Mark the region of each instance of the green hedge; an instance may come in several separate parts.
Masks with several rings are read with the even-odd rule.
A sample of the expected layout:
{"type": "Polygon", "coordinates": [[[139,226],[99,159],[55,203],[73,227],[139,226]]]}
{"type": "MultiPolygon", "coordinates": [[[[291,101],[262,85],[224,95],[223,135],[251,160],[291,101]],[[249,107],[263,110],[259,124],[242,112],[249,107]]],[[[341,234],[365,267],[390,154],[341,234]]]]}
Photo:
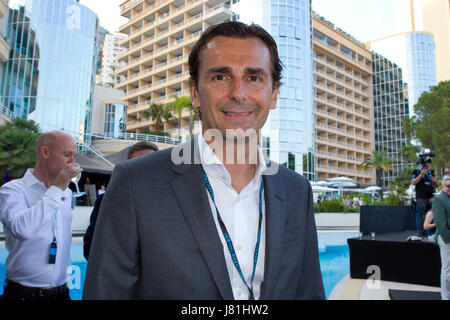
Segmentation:
{"type": "MultiPolygon", "coordinates": [[[[347,213],[359,213],[360,210],[359,207],[355,208],[351,208],[348,206],[343,204],[342,198],[335,200],[328,200],[319,202],[314,204],[314,212],[317,213],[324,212],[347,213]]],[[[383,201],[377,200],[371,203],[371,196],[363,195],[362,197],[366,203],[370,206],[388,206],[405,205],[404,201],[396,197],[391,195],[384,199],[383,201]]],[[[352,195],[350,199],[354,199],[352,195]]]]}

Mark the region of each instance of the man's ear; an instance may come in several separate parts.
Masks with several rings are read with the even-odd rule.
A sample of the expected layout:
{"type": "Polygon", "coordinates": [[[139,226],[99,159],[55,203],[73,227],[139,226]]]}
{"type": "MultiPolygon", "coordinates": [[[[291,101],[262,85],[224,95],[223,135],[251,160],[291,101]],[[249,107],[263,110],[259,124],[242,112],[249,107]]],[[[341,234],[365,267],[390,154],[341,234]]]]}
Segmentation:
{"type": "Polygon", "coordinates": [[[189,82],[189,88],[191,96],[192,106],[194,108],[200,108],[200,101],[198,95],[198,91],[194,80],[190,79],[189,82]]]}
{"type": "Polygon", "coordinates": [[[39,152],[38,150],[40,156],[45,159],[48,159],[50,155],[50,149],[49,147],[44,145],[39,148],[39,152]]]}
{"type": "Polygon", "coordinates": [[[272,94],[271,102],[270,107],[271,110],[276,109],[277,102],[279,93],[280,83],[276,83],[278,84],[275,84],[272,94]]]}

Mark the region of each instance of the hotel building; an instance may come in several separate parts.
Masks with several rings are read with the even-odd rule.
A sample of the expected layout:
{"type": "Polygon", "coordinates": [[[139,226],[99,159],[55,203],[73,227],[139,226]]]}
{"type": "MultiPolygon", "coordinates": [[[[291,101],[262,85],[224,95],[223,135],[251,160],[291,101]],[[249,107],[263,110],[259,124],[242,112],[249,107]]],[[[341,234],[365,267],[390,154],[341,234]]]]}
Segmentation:
{"type": "MultiPolygon", "coordinates": [[[[130,0],[121,3],[121,15],[129,19],[127,23],[120,27],[119,31],[127,35],[126,39],[119,44],[127,50],[117,58],[125,64],[118,71],[119,76],[124,79],[115,87],[125,91],[124,99],[127,105],[127,131],[138,133],[145,132],[145,130],[156,131],[155,121],[147,116],[152,104],[164,104],[174,100],[173,96],[189,96],[188,81],[189,77],[188,56],[193,46],[207,27],[231,19],[230,1],[216,0],[130,0]]],[[[182,137],[187,135],[189,124],[189,110],[184,110],[181,115],[182,137]]],[[[175,114],[172,120],[164,122],[164,131],[169,132],[178,126],[178,120],[175,114]]]]}
{"type": "Polygon", "coordinates": [[[324,179],[342,176],[349,177],[360,183],[370,184],[375,181],[374,170],[361,168],[361,164],[365,159],[370,157],[374,148],[374,134],[372,88],[372,54],[366,47],[323,18],[315,14],[313,22],[314,91],[315,143],[315,161],[316,179],[324,179]]]}
{"type": "Polygon", "coordinates": [[[126,49],[120,46],[120,42],[126,38],[126,35],[115,33],[117,34],[105,34],[104,39],[102,54],[101,75],[101,85],[113,87],[117,85],[119,81],[119,78],[117,72],[118,70],[124,63],[119,64],[118,57],[124,53],[125,53],[126,49]]]}

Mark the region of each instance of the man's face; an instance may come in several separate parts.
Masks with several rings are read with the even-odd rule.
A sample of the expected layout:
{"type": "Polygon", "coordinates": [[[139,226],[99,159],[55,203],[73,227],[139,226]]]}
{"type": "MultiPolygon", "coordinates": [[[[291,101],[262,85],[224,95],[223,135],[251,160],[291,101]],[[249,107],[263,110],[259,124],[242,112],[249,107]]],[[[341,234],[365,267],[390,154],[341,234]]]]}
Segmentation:
{"type": "Polygon", "coordinates": [[[61,170],[69,164],[74,162],[74,157],[77,152],[77,147],[75,142],[70,136],[64,135],[60,135],[55,139],[51,145],[47,146],[48,150],[46,155],[47,161],[47,166],[50,176],[56,177],[61,170]]]}
{"type": "Polygon", "coordinates": [[[443,187],[443,191],[448,194],[450,194],[450,179],[446,179],[444,182],[443,187]]]}
{"type": "Polygon", "coordinates": [[[245,130],[252,129],[259,130],[264,124],[268,116],[270,109],[275,109],[278,95],[278,83],[274,86],[271,74],[271,56],[268,47],[260,40],[256,38],[240,39],[219,36],[210,41],[206,47],[201,51],[197,86],[191,82],[190,87],[193,106],[201,108],[202,116],[202,129],[204,134],[207,129],[215,128],[220,130],[225,135],[227,129],[241,129],[245,130]]]}

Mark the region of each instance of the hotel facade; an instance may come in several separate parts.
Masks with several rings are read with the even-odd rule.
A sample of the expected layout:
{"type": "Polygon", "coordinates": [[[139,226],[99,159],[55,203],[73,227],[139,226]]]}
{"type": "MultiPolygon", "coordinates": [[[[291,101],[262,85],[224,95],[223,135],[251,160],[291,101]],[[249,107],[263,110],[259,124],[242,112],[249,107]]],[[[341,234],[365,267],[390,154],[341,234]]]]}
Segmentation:
{"type": "Polygon", "coordinates": [[[315,143],[315,161],[316,179],[324,179],[342,176],[349,177],[360,183],[370,184],[375,181],[374,172],[370,169],[362,169],[361,164],[365,159],[370,157],[374,148],[374,120],[372,89],[372,54],[367,48],[323,18],[315,14],[313,22],[314,91],[315,143]]]}
{"type": "MultiPolygon", "coordinates": [[[[214,0],[131,0],[121,3],[121,15],[130,20],[118,30],[128,36],[120,44],[127,51],[118,57],[119,63],[125,64],[117,71],[121,80],[116,88],[124,90],[125,94],[123,98],[128,106],[127,111],[127,131],[133,133],[142,133],[148,131],[157,131],[156,123],[148,114],[153,104],[163,104],[173,101],[175,96],[190,96],[188,83],[189,77],[188,57],[191,50],[203,32],[208,26],[232,19],[232,13],[230,7],[230,1],[214,0]]],[[[177,131],[178,123],[178,116],[174,114],[172,119],[164,122],[164,132],[179,133],[186,138],[189,131],[190,117],[189,109],[184,109],[181,114],[181,130],[177,131]]]]}

